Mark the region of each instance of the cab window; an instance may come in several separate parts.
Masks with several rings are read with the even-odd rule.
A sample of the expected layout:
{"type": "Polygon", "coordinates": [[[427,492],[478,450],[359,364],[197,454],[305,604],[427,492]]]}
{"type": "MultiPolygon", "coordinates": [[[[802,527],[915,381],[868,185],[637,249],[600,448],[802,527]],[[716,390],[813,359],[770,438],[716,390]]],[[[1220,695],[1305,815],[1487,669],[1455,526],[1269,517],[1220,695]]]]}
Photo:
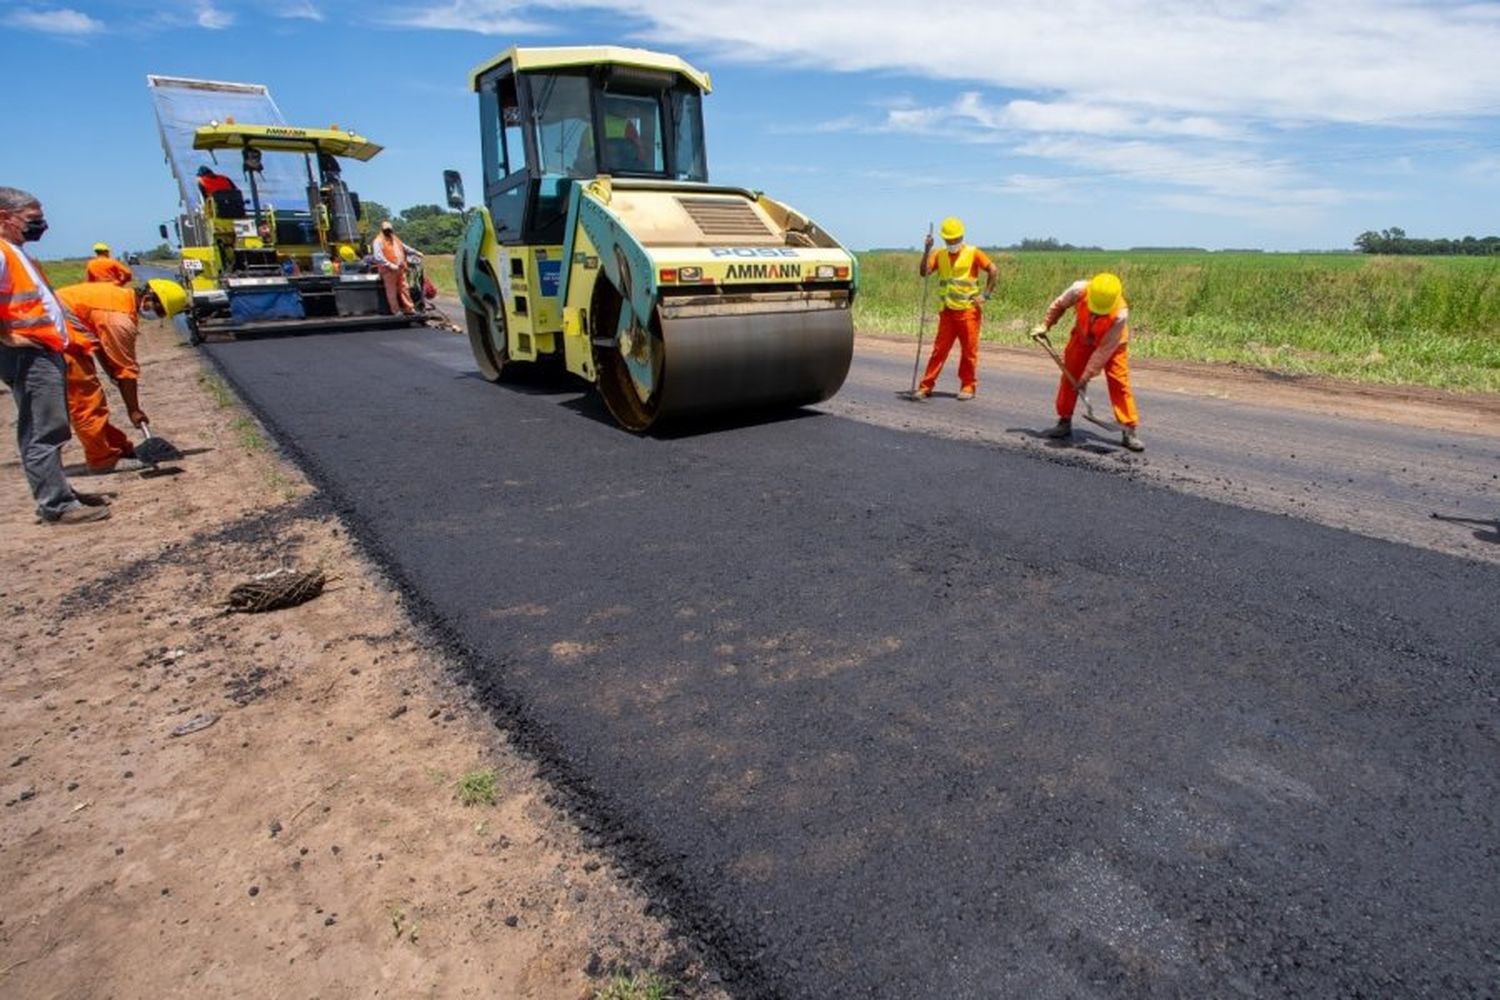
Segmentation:
{"type": "Polygon", "coordinates": [[[530,78],[530,91],[536,126],[539,172],[574,177],[594,177],[598,172],[592,124],[589,78],[579,75],[547,75],[530,78]]]}
{"type": "Polygon", "coordinates": [[[660,174],[665,172],[660,100],[655,96],[641,96],[618,93],[604,93],[602,103],[604,133],[601,156],[605,172],[625,174],[660,174]]]}

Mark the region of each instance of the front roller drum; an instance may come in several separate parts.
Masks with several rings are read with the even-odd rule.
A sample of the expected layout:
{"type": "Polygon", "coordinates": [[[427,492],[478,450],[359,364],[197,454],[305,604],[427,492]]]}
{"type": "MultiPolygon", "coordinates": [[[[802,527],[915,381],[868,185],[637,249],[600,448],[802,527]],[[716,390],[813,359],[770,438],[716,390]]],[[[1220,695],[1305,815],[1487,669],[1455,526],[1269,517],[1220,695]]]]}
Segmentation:
{"type": "Polygon", "coordinates": [[[655,319],[651,333],[653,352],[659,352],[660,362],[656,391],[643,401],[617,351],[605,350],[599,362],[599,388],[612,415],[629,430],[642,431],[656,424],[690,416],[815,404],[832,397],[847,377],[853,354],[853,314],[846,304],[794,312],[746,313],[655,319]]]}

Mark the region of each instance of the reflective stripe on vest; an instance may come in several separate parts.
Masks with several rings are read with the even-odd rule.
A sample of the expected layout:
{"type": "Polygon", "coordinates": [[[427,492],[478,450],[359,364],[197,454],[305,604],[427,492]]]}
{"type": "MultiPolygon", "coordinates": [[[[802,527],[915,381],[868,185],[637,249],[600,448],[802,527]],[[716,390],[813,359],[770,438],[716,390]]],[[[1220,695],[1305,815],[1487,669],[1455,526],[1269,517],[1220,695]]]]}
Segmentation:
{"type": "Polygon", "coordinates": [[[944,309],[963,311],[973,308],[979,295],[979,283],[973,275],[976,248],[964,244],[956,259],[952,259],[946,249],[938,251],[939,294],[944,309]]]}
{"type": "MultiPolygon", "coordinates": [[[[70,344],[67,328],[58,324],[48,307],[48,297],[38,283],[42,279],[40,270],[35,268],[23,252],[5,240],[0,240],[0,254],[4,255],[6,282],[0,289],[0,332],[23,339],[46,349],[61,351],[70,344]]],[[[62,311],[61,304],[54,301],[58,314],[62,311]]]]}

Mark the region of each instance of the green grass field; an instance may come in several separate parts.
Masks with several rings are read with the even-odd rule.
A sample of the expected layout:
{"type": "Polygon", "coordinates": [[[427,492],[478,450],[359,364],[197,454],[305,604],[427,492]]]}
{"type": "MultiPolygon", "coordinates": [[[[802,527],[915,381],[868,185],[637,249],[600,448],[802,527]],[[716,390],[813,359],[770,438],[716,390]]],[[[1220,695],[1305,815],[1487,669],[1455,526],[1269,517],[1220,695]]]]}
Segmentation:
{"type": "Polygon", "coordinates": [[[62,259],[42,262],[49,281],[55,288],[77,283],[84,281],[84,272],[87,259],[62,259]]]}
{"type": "MultiPolygon", "coordinates": [[[[1002,273],[996,294],[985,311],[984,340],[1023,345],[1030,326],[1043,318],[1049,302],[1071,282],[1108,269],[1121,275],[1132,311],[1132,356],[1241,364],[1288,373],[1325,375],[1354,381],[1426,385],[1465,391],[1500,391],[1500,259],[1387,257],[1334,254],[1181,253],[1037,252],[991,254],[1002,273]]],[[[922,294],[915,253],[861,253],[861,287],[855,310],[856,327],[860,332],[915,336],[922,294]]],[[[927,334],[931,336],[933,302],[928,303],[927,334]]]]}
{"type": "MultiPolygon", "coordinates": [[[[1353,254],[1106,252],[992,253],[1002,273],[996,295],[985,311],[984,340],[1025,346],[1027,329],[1042,318],[1051,299],[1074,280],[1109,269],[1121,275],[1132,312],[1132,355],[1138,357],[1241,364],[1291,374],[1315,374],[1362,382],[1421,385],[1464,391],[1500,392],[1500,258],[1375,257],[1353,254]]],[[[860,289],[854,310],[857,331],[915,338],[922,295],[914,251],[860,253],[860,289]]],[[[426,257],[428,274],[443,293],[455,294],[451,254],[426,257]]],[[[56,284],[81,280],[83,261],[57,261],[45,265],[56,284]]],[[[934,331],[934,289],[929,296],[926,335],[934,331]]]]}

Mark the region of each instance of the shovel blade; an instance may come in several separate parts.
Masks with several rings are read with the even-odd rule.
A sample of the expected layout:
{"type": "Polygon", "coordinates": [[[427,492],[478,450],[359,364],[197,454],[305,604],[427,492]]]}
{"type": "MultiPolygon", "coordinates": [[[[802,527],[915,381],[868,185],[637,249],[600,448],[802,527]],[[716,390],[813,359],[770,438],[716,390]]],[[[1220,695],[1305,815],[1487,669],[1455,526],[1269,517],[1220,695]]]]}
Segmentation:
{"type": "Polygon", "coordinates": [[[158,436],[150,436],[134,447],[135,456],[142,461],[151,464],[159,464],[165,462],[178,461],[184,458],[183,453],[174,445],[165,439],[158,436]]]}

